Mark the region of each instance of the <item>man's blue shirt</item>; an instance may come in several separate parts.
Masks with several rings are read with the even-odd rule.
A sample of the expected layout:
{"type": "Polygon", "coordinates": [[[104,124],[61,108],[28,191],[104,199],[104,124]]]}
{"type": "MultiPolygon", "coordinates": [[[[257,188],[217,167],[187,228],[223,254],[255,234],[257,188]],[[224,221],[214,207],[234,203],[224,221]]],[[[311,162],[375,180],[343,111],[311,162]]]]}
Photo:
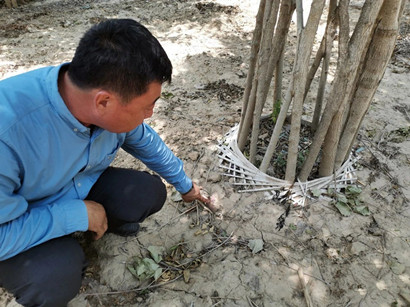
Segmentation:
{"type": "Polygon", "coordinates": [[[185,175],[182,162],[170,150],[151,127],[144,123],[129,133],[112,133],[97,127],[91,134],[90,129],[82,125],[68,110],[58,91],[58,77],[61,65],[56,67],[46,67],[0,81],[0,260],[4,260],[43,242],[78,231],[86,231],[88,227],[88,217],[86,207],[83,201],[98,178],[113,160],[120,147],[139,159],[151,169],[159,174],[183,194],[192,187],[192,180],[185,175]]]}

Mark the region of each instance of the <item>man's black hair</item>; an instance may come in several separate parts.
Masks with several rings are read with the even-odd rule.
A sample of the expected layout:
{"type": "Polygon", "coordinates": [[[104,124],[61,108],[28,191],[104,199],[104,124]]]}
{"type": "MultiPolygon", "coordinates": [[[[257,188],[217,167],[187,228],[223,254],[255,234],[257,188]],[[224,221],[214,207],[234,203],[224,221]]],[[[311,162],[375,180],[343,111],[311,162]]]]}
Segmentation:
{"type": "Polygon", "coordinates": [[[77,48],[73,59],[68,69],[68,74],[73,83],[79,87],[85,89],[100,88],[113,91],[121,97],[125,103],[137,96],[144,94],[147,90],[148,84],[155,81],[160,83],[171,82],[172,65],[166,53],[158,41],[146,27],[131,19],[108,19],[90,28],[81,39],[77,48]]]}

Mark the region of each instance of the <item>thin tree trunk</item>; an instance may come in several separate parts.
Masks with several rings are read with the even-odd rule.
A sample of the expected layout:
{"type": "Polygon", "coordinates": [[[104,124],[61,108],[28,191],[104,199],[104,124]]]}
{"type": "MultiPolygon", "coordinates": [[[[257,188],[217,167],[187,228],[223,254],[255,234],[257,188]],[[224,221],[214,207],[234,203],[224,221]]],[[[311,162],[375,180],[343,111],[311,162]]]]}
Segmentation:
{"type": "MultiPolygon", "coordinates": [[[[323,40],[324,44],[323,59],[322,64],[322,68],[318,90],[316,100],[315,108],[312,120],[311,127],[311,131],[314,133],[316,130],[319,122],[322,109],[328,73],[330,58],[333,45],[333,42],[336,31],[336,20],[337,0],[330,0],[329,7],[329,13],[327,21],[327,25],[323,40]]],[[[307,90],[305,90],[305,97],[306,99],[307,90]]]]}
{"type": "Polygon", "coordinates": [[[322,150],[322,157],[320,165],[319,174],[320,177],[328,176],[334,173],[336,165],[336,156],[339,142],[344,124],[348,116],[348,112],[350,108],[349,104],[352,100],[360,75],[363,69],[366,56],[378,22],[378,18],[376,18],[374,23],[367,25],[371,30],[367,36],[360,39],[366,43],[364,50],[359,56],[360,60],[358,68],[354,75],[349,77],[355,80],[349,90],[346,93],[343,101],[339,109],[335,115],[330,125],[330,128],[327,132],[322,150]]]}
{"type": "Polygon", "coordinates": [[[300,35],[304,27],[303,24],[304,23],[303,18],[303,0],[296,0],[296,4],[297,22],[297,36],[300,37],[300,35]]]}
{"type": "Polygon", "coordinates": [[[262,19],[262,29],[260,37],[260,41],[258,43],[258,51],[256,55],[255,62],[255,73],[252,82],[250,86],[250,90],[249,101],[246,109],[244,115],[243,125],[241,125],[238,136],[238,146],[241,151],[243,151],[245,147],[251,127],[256,103],[256,99],[259,77],[260,59],[259,59],[264,35],[270,14],[272,6],[274,0],[269,0],[265,5],[264,12],[261,13],[262,19]]]}
{"type": "Polygon", "coordinates": [[[281,107],[282,101],[282,93],[283,75],[284,53],[284,49],[286,48],[283,48],[278,62],[275,69],[275,79],[274,88],[273,105],[272,118],[274,121],[275,124],[281,107]]]}
{"type": "MultiPolygon", "coordinates": [[[[250,96],[250,100],[253,104],[253,108],[255,106],[257,90],[260,82],[264,82],[265,87],[261,99],[262,101],[266,101],[270,82],[272,78],[274,69],[286,42],[286,37],[289,30],[292,14],[295,8],[295,2],[293,1],[283,1],[280,8],[279,19],[273,40],[273,50],[268,65],[267,79],[262,81],[255,80],[253,84],[250,96]]],[[[255,111],[256,110],[248,107],[245,116],[243,128],[238,135],[238,148],[243,151],[247,140],[255,111]]],[[[258,70],[259,65],[255,68],[258,70]]],[[[260,75],[259,71],[256,75],[260,75]]],[[[267,10],[268,6],[264,9],[267,10]]],[[[266,62],[264,66],[266,68],[266,62]]],[[[264,26],[264,31],[266,30],[264,26]]]]}
{"type": "Polygon", "coordinates": [[[252,86],[254,80],[257,60],[261,38],[262,37],[263,19],[265,8],[266,0],[261,0],[260,3],[256,19],[256,23],[251,46],[251,53],[249,63],[249,68],[246,82],[241,118],[238,136],[238,145],[242,151],[246,140],[249,133],[249,129],[251,124],[251,120],[245,121],[245,116],[248,111],[248,105],[250,97],[252,86]],[[242,136],[242,140],[239,140],[240,136],[242,136]],[[245,129],[244,133],[241,132],[245,129]]]}
{"type": "MultiPolygon", "coordinates": [[[[268,166],[273,155],[281,131],[291,102],[294,94],[293,87],[293,78],[292,78],[284,99],[284,101],[281,107],[280,112],[277,118],[272,136],[266,152],[260,167],[261,171],[266,172],[268,166]]],[[[274,45],[278,49],[274,53],[280,52],[282,55],[284,51],[284,43],[282,45],[278,45],[282,42],[284,42],[288,33],[292,15],[296,7],[296,3],[292,0],[290,4],[289,1],[285,1],[281,3],[280,16],[278,23],[278,28],[275,34],[274,45]]],[[[294,63],[296,64],[298,55],[296,53],[296,58],[294,63]]],[[[294,65],[293,72],[295,68],[294,65]]]]}
{"type": "Polygon", "coordinates": [[[330,38],[333,42],[335,36],[336,30],[336,25],[337,3],[336,5],[337,0],[330,0],[329,7],[329,11],[327,21],[326,29],[322,39],[318,50],[316,53],[315,58],[312,64],[308,74],[307,79],[305,90],[304,99],[306,99],[307,94],[310,88],[311,84],[323,58],[326,54],[326,47],[327,47],[326,43],[329,44],[330,38]]]}
{"type": "MultiPolygon", "coordinates": [[[[368,43],[366,39],[372,33],[377,16],[383,2],[382,0],[366,0],[364,5],[358,22],[349,42],[348,51],[348,57],[343,54],[339,54],[338,72],[335,78],[333,87],[328,97],[328,100],[312,144],[311,145],[309,154],[302,168],[299,178],[302,182],[306,181],[316,160],[332,120],[334,116],[341,106],[345,102],[346,93],[350,93],[359,65],[360,60],[365,48],[368,43]]],[[[340,0],[342,5],[346,5],[345,1],[340,0]]]]}
{"type": "Polygon", "coordinates": [[[282,105],[280,111],[268,146],[262,162],[259,169],[263,172],[266,172],[276,148],[277,143],[284,123],[286,119],[287,113],[293,97],[294,95],[293,87],[294,83],[293,77],[290,84],[288,88],[282,105]]]}
{"type": "Polygon", "coordinates": [[[295,180],[298,151],[298,147],[300,134],[301,121],[306,81],[305,82],[308,71],[309,60],[311,53],[315,36],[323,9],[324,8],[325,0],[313,0],[311,9],[306,26],[301,33],[300,40],[300,44],[297,51],[299,55],[298,55],[294,77],[295,94],[292,111],[291,128],[289,139],[287,162],[285,180],[292,182],[295,180]]]}
{"type": "Polygon", "coordinates": [[[314,59],[307,76],[307,79],[305,89],[304,98],[305,100],[309,90],[312,82],[320,65],[325,54],[325,48],[326,44],[325,40],[325,36],[321,39],[321,43],[317,52],[316,51],[315,59],[314,59]]]}
{"type": "Polygon", "coordinates": [[[257,148],[257,144],[260,128],[259,126],[261,113],[266,100],[266,98],[272,76],[268,76],[270,70],[274,71],[274,67],[270,68],[269,66],[275,64],[269,60],[272,56],[273,36],[277,19],[280,0],[274,0],[271,11],[262,36],[262,46],[260,50],[258,68],[259,73],[258,74],[259,79],[256,91],[256,98],[255,109],[253,114],[252,129],[250,149],[250,162],[255,163],[257,148]]]}
{"type": "Polygon", "coordinates": [[[402,1],[398,0],[385,0],[379,14],[378,18],[379,22],[368,50],[364,66],[352,100],[350,113],[342,136],[338,146],[337,154],[335,163],[335,167],[339,168],[346,158],[347,158],[363,118],[367,112],[376,91],[377,87],[383,76],[393,51],[398,30],[398,22],[402,5],[402,1]]]}
{"type": "MultiPolygon", "coordinates": [[[[344,114],[346,107],[346,103],[342,102],[341,106],[333,118],[324,140],[320,165],[319,172],[319,177],[323,177],[331,175],[335,171],[334,167],[334,163],[336,154],[337,145],[339,141],[339,137],[341,133],[344,114]]],[[[344,100],[348,101],[347,96],[344,100]]]]}
{"type": "Polygon", "coordinates": [[[323,58],[321,75],[320,78],[314,111],[311,124],[311,131],[313,134],[316,130],[318,126],[323,106],[324,95],[327,82],[328,70],[329,68],[330,54],[326,54],[324,58],[323,58]]]}

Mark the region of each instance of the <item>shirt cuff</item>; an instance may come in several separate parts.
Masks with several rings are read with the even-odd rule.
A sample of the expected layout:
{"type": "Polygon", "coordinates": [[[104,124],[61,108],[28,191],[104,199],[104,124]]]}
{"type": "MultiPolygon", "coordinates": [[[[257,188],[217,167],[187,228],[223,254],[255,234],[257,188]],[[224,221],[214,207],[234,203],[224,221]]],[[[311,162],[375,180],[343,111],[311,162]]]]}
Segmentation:
{"type": "Polygon", "coordinates": [[[84,231],[88,230],[88,214],[87,209],[85,203],[81,200],[72,200],[64,209],[66,221],[66,234],[72,233],[78,231],[84,231]]]}
{"type": "Polygon", "coordinates": [[[176,190],[182,194],[185,194],[189,192],[193,186],[193,184],[192,180],[188,177],[186,177],[185,180],[177,185],[175,185],[176,190]]]}

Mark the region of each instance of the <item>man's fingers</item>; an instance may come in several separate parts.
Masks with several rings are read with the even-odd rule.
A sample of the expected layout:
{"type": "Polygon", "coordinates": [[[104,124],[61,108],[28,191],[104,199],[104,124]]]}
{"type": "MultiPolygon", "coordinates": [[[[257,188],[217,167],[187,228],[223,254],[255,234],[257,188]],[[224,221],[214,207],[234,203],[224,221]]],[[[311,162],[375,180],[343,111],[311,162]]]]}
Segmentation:
{"type": "Polygon", "coordinates": [[[211,203],[211,200],[210,199],[205,197],[202,195],[200,195],[200,201],[201,201],[207,204],[211,203]]]}
{"type": "Polygon", "coordinates": [[[97,240],[101,238],[108,228],[108,223],[104,207],[100,204],[96,202],[87,200],[84,201],[84,202],[87,208],[87,209],[89,224],[88,230],[92,231],[94,234],[94,239],[97,240]]]}
{"type": "Polygon", "coordinates": [[[105,231],[103,232],[97,232],[99,233],[95,232],[94,233],[94,237],[93,235],[94,240],[98,240],[104,235],[105,231]]]}

